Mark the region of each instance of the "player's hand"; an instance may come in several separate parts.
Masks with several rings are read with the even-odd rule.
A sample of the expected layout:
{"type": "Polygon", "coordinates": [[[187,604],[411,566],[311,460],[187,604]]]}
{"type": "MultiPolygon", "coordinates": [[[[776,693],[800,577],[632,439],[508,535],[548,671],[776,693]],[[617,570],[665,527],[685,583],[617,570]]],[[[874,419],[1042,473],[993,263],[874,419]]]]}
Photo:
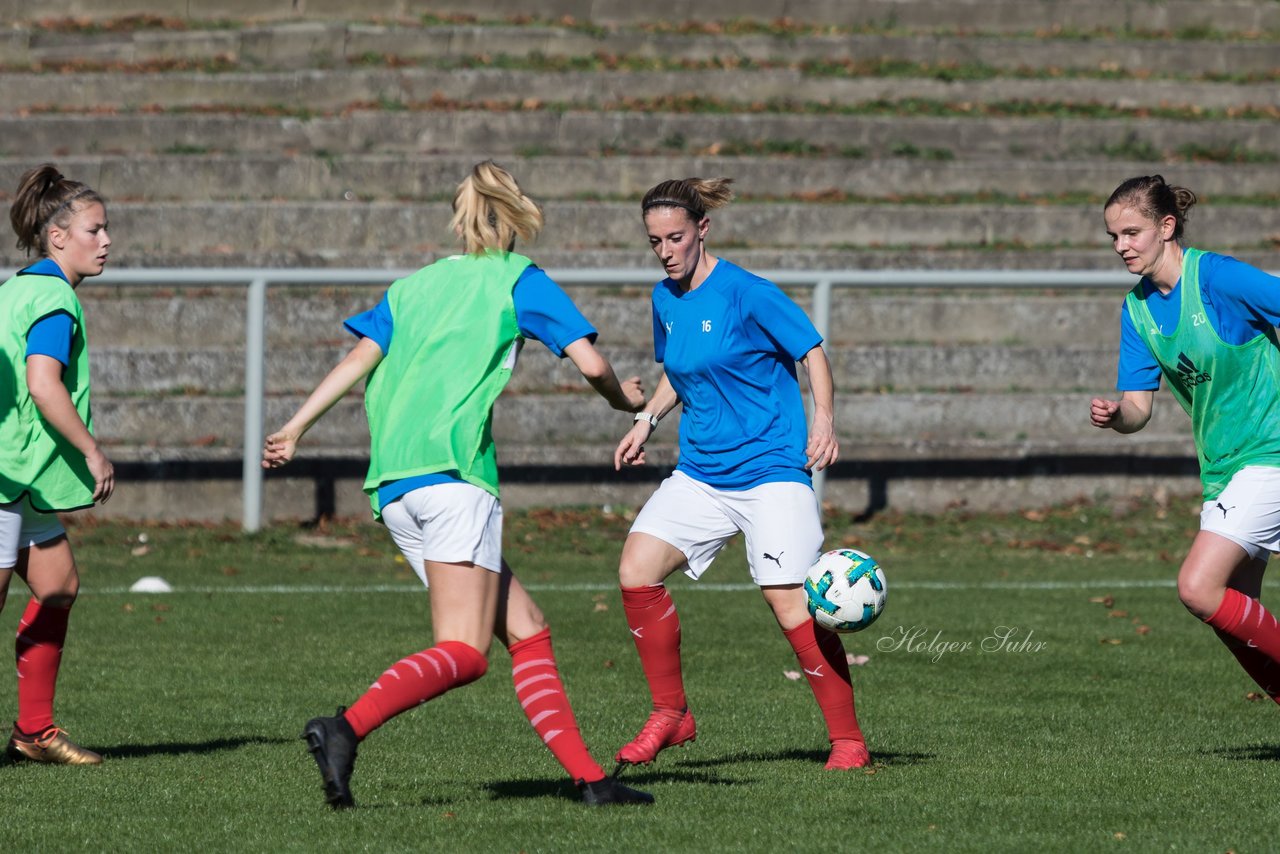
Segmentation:
{"type": "Polygon", "coordinates": [[[648,422],[642,421],[637,421],[632,428],[623,438],[615,450],[614,461],[616,471],[620,471],[623,465],[637,466],[645,464],[645,454],[644,443],[651,434],[652,428],[648,422]]]}
{"type": "Polygon", "coordinates": [[[100,450],[96,450],[85,458],[90,473],[94,480],[93,502],[98,503],[104,503],[112,496],[114,489],[114,467],[110,460],[100,450]]]}
{"type": "Polygon", "coordinates": [[[625,398],[627,402],[627,411],[634,413],[640,411],[645,405],[645,396],[642,381],[639,376],[633,376],[620,383],[625,398]]]}
{"type": "Polygon", "coordinates": [[[263,468],[272,469],[283,467],[293,459],[297,449],[298,435],[282,430],[267,436],[265,443],[262,464],[263,468]]]}
{"type": "Polygon", "coordinates": [[[1090,405],[1090,419],[1093,426],[1100,428],[1109,428],[1114,427],[1119,415],[1121,403],[1117,401],[1100,398],[1093,398],[1090,405]]]}
{"type": "Polygon", "coordinates": [[[838,461],[839,447],[831,418],[821,412],[815,415],[810,430],[806,451],[807,460],[806,467],[814,471],[821,471],[838,461]]]}

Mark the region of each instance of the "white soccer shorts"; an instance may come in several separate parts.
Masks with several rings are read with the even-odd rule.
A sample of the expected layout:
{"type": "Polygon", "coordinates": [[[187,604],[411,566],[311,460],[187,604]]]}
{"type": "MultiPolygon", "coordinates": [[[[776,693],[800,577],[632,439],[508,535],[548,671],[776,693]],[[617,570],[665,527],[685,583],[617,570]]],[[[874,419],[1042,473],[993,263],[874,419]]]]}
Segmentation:
{"type": "Polygon", "coordinates": [[[1201,530],[1212,532],[1236,543],[1246,550],[1252,559],[1267,560],[1272,552],[1280,551],[1280,468],[1265,466],[1247,466],[1236,473],[1217,498],[1203,503],[1201,515],[1201,530]]]}
{"type": "Polygon", "coordinates": [[[747,490],[719,490],[677,471],[664,480],[639,513],[630,532],[644,533],[662,540],[683,552],[687,560],[686,574],[698,580],[729,540],[740,531],[744,534],[751,577],[760,586],[803,583],[808,570],[821,551],[824,540],[816,497],[810,485],[792,482],[767,483],[747,490]]]}
{"type": "Polygon", "coordinates": [[[49,541],[66,533],[55,513],[41,513],[32,508],[26,495],[20,501],[0,505],[0,570],[8,570],[16,566],[20,550],[49,541]]]}
{"type": "Polygon", "coordinates": [[[408,563],[426,586],[425,561],[448,563],[471,563],[494,572],[500,572],[503,518],[502,508],[497,498],[487,491],[468,483],[449,483],[426,486],[412,491],[382,509],[382,520],[408,563]]]}

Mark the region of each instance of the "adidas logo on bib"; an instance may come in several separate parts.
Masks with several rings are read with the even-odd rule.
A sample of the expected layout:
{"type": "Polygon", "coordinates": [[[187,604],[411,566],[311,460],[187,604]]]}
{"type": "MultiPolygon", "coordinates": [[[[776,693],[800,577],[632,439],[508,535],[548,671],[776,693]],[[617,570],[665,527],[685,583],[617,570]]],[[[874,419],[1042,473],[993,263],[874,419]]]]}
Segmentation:
{"type": "Polygon", "coordinates": [[[1185,386],[1195,386],[1212,380],[1211,376],[1206,372],[1200,370],[1185,353],[1179,353],[1177,365],[1177,373],[1185,386]]]}

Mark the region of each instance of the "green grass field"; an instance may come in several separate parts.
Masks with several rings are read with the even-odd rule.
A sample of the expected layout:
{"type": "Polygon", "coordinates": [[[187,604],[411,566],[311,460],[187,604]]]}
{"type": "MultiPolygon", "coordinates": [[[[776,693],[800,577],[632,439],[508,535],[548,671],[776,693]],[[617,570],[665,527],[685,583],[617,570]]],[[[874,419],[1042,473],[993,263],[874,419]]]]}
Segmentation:
{"type": "MultiPolygon", "coordinates": [[[[1258,851],[1273,846],[1280,718],[1208,630],[1182,611],[1170,579],[1195,527],[1194,498],[1167,508],[1078,505],[1014,515],[882,516],[862,524],[841,515],[827,520],[828,543],[861,546],[886,565],[891,596],[883,617],[867,631],[846,638],[847,650],[869,660],[853,669],[860,715],[876,764],[864,773],[824,773],[825,732],[805,681],[786,678],[797,663],[748,578],[740,546],[726,551],[701,584],[672,583],[684,625],[687,688],[700,727],[698,741],[624,777],[657,797],[654,808],[587,809],[528,726],[514,700],[506,652],[495,647],[488,677],[396,719],[363,743],[352,782],[359,809],[333,814],[322,803],[318,772],[298,737],[305,719],[354,700],[390,662],[430,644],[426,598],[379,526],[364,522],[313,528],[280,526],[248,538],[228,528],[79,524],[70,530],[84,578],[60,682],[58,720],[76,740],[107,755],[99,768],[0,764],[6,818],[0,831],[2,850],[881,851],[1258,851]],[[128,586],[144,575],[161,575],[176,588],[172,594],[130,594],[128,586]]],[[[587,741],[604,765],[645,719],[648,698],[613,580],[627,520],[595,510],[508,513],[506,553],[551,620],[561,667],[587,741]]],[[[16,579],[1,624],[10,637],[27,592],[16,579]]],[[[11,674],[0,704],[7,721],[17,711],[11,674]]]]}

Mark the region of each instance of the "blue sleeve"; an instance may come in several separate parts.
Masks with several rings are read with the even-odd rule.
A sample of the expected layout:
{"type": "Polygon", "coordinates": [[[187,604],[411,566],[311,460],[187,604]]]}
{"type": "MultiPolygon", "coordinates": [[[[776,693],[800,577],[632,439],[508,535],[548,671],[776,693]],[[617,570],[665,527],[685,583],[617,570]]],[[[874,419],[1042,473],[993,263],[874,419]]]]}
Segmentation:
{"type": "Polygon", "coordinates": [[[1200,275],[1203,290],[1211,290],[1218,302],[1220,312],[1229,311],[1268,326],[1280,326],[1280,279],[1229,256],[1207,253],[1202,257],[1200,275]]]}
{"type": "Polygon", "coordinates": [[[1127,301],[1122,304],[1120,346],[1119,351],[1116,389],[1120,391],[1153,391],[1158,389],[1162,370],[1131,320],[1127,301]]]}
{"type": "Polygon", "coordinates": [[[652,319],[654,346],[655,362],[660,363],[664,363],[666,338],[666,330],[661,321],[657,303],[657,297],[656,292],[652,302],[652,319]]]}
{"type": "Polygon", "coordinates": [[[798,361],[812,349],[822,343],[822,339],[805,312],[773,283],[763,281],[742,290],[740,307],[750,335],[752,328],[770,346],[798,361]]]}
{"type": "Polygon", "coordinates": [[[74,320],[70,314],[64,311],[57,311],[38,320],[28,329],[26,356],[41,355],[57,359],[64,367],[69,365],[74,329],[74,320]]]}
{"type": "Polygon", "coordinates": [[[540,341],[557,357],[564,358],[564,347],[584,337],[594,343],[598,332],[581,313],[568,295],[541,269],[531,265],[524,270],[513,289],[513,296],[519,329],[524,337],[540,341]]]}
{"type": "Polygon", "coordinates": [[[385,356],[389,350],[393,329],[393,318],[386,294],[375,308],[354,316],[344,321],[344,328],[356,336],[369,338],[377,343],[385,356]]]}

